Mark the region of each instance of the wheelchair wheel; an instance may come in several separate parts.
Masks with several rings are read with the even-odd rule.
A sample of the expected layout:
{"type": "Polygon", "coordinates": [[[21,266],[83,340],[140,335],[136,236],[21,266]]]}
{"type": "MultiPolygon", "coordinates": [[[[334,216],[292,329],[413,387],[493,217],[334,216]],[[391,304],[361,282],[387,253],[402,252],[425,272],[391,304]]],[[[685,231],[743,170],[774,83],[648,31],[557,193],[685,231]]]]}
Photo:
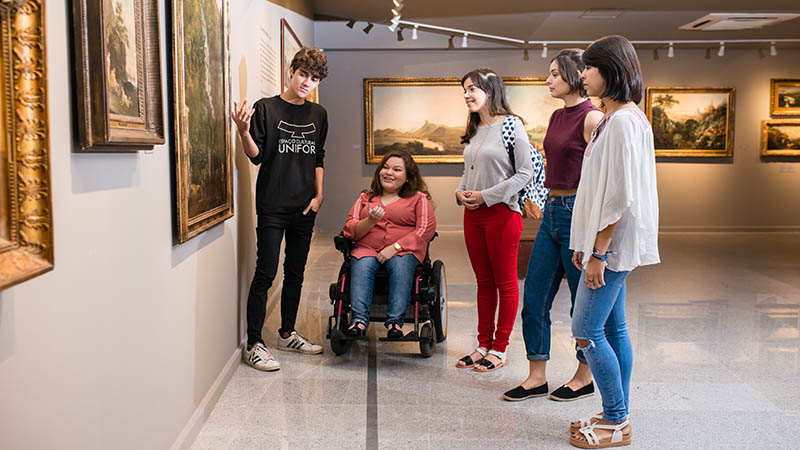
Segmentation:
{"type": "Polygon", "coordinates": [[[335,355],[339,356],[347,352],[349,348],[350,341],[344,340],[338,340],[332,339],[330,342],[331,348],[335,355]]]}
{"type": "Polygon", "coordinates": [[[420,339],[419,345],[420,347],[420,351],[423,357],[427,358],[432,356],[434,350],[435,340],[434,342],[435,337],[433,329],[430,323],[424,323],[420,328],[420,333],[419,331],[420,339]]]}
{"type": "Polygon", "coordinates": [[[446,340],[447,334],[447,321],[448,317],[447,304],[447,287],[446,276],[443,262],[438,260],[433,263],[433,271],[431,279],[434,289],[435,296],[434,303],[431,308],[431,314],[436,334],[436,342],[440,343],[446,340]]]}

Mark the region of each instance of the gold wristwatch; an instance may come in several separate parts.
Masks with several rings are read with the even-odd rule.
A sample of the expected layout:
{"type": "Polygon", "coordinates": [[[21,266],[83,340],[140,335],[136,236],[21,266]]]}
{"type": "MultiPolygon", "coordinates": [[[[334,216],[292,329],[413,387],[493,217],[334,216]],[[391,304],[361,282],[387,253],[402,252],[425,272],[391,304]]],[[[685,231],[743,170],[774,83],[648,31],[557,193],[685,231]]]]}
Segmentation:
{"type": "Polygon", "coordinates": [[[393,245],[393,246],[397,252],[402,252],[403,250],[402,246],[397,242],[396,241],[393,245]]]}

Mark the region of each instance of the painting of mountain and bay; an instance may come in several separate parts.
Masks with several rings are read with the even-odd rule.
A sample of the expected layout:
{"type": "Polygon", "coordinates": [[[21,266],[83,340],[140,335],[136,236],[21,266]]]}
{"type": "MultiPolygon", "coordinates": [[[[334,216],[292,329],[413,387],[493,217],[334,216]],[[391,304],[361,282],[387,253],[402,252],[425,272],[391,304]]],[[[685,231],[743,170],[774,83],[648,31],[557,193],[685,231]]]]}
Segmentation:
{"type": "MultiPolygon", "coordinates": [[[[386,152],[397,149],[409,151],[418,163],[462,163],[464,145],[461,141],[468,115],[459,78],[392,78],[386,79],[365,79],[366,163],[377,163],[386,152]]],[[[551,97],[543,78],[510,78],[505,80],[508,100],[512,111],[524,118],[527,132],[534,146],[541,151],[541,145],[551,113],[563,104],[551,97]]]]}
{"type": "Polygon", "coordinates": [[[647,115],[653,128],[656,157],[730,157],[733,153],[734,118],[733,114],[734,104],[733,100],[734,88],[656,88],[652,87],[647,89],[647,115]]]}
{"type": "Polygon", "coordinates": [[[770,116],[800,116],[800,79],[771,79],[770,84],[770,116]]]}

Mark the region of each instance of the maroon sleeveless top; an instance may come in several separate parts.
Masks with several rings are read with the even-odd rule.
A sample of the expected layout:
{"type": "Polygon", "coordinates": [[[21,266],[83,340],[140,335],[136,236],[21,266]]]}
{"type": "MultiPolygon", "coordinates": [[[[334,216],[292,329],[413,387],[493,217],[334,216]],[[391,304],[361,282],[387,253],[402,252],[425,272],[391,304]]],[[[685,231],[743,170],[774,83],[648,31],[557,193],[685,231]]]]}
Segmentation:
{"type": "Polygon", "coordinates": [[[586,115],[591,111],[598,110],[589,99],[577,105],[558,109],[551,115],[543,145],[547,161],[544,186],[548,188],[563,189],[576,189],[579,183],[584,153],[587,143],[584,138],[584,124],[586,115]]]}

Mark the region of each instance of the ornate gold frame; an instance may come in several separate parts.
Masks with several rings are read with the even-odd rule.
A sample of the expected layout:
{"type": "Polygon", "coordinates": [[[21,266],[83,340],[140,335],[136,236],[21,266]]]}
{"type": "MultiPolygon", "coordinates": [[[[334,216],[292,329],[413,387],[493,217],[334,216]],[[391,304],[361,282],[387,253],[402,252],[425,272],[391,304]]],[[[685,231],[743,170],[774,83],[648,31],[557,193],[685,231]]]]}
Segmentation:
{"type": "Polygon", "coordinates": [[[49,155],[45,21],[43,0],[0,0],[1,57],[3,89],[0,99],[2,106],[4,139],[0,148],[0,153],[4,160],[0,165],[6,169],[0,176],[3,185],[0,194],[5,194],[0,201],[0,218],[6,225],[6,236],[0,236],[0,291],[51,270],[54,260],[49,155]]]}
{"type": "Polygon", "coordinates": [[[700,149],[655,149],[655,153],[656,157],[697,157],[701,158],[716,157],[732,157],[734,148],[735,89],[735,87],[647,87],[645,99],[646,103],[645,109],[648,120],[652,123],[652,102],[651,98],[655,94],[670,93],[728,93],[728,104],[726,118],[726,145],[724,150],[700,149]]]}
{"type": "Polygon", "coordinates": [[[766,157],[778,156],[781,157],[800,157],[800,149],[780,149],[770,150],[767,148],[768,138],[768,130],[770,125],[791,125],[800,128],[800,120],[794,119],[774,119],[772,120],[763,120],[761,123],[761,141],[760,152],[761,156],[766,157]]]}
{"type": "MultiPolygon", "coordinates": [[[[364,106],[365,160],[366,164],[376,164],[380,162],[381,156],[375,154],[373,132],[373,87],[378,86],[460,86],[461,79],[454,77],[434,77],[430,78],[410,77],[396,78],[364,78],[363,82],[364,100],[364,106]]],[[[414,160],[420,164],[456,164],[463,163],[463,155],[444,155],[440,156],[422,155],[414,155],[414,160]]],[[[504,77],[503,80],[506,85],[528,85],[533,86],[546,84],[546,78],[540,77],[504,77]]]]}
{"type": "Polygon", "coordinates": [[[226,203],[197,215],[189,218],[189,155],[186,104],[185,99],[186,93],[184,59],[184,43],[183,8],[184,0],[171,0],[172,26],[172,62],[173,82],[175,147],[174,147],[176,215],[177,241],[182,243],[234,215],[233,191],[233,148],[231,144],[230,101],[230,22],[228,0],[222,0],[223,42],[223,87],[224,95],[222,112],[226,115],[224,135],[227,166],[226,177],[226,203]]]}
{"type": "Polygon", "coordinates": [[[135,118],[114,115],[110,112],[106,63],[106,41],[104,33],[105,25],[103,18],[103,0],[73,0],[73,6],[76,85],[77,121],[80,146],[75,148],[75,152],[120,152],[152,149],[154,145],[164,143],[164,120],[162,100],[158,5],[156,0],[132,0],[135,6],[136,28],[134,35],[138,68],[139,98],[139,117],[135,118]]]}
{"type": "Polygon", "coordinates": [[[796,87],[800,87],[800,79],[770,79],[770,116],[784,116],[788,117],[793,116],[800,116],[800,104],[796,107],[780,107],[778,104],[778,90],[781,86],[796,87]]]}

